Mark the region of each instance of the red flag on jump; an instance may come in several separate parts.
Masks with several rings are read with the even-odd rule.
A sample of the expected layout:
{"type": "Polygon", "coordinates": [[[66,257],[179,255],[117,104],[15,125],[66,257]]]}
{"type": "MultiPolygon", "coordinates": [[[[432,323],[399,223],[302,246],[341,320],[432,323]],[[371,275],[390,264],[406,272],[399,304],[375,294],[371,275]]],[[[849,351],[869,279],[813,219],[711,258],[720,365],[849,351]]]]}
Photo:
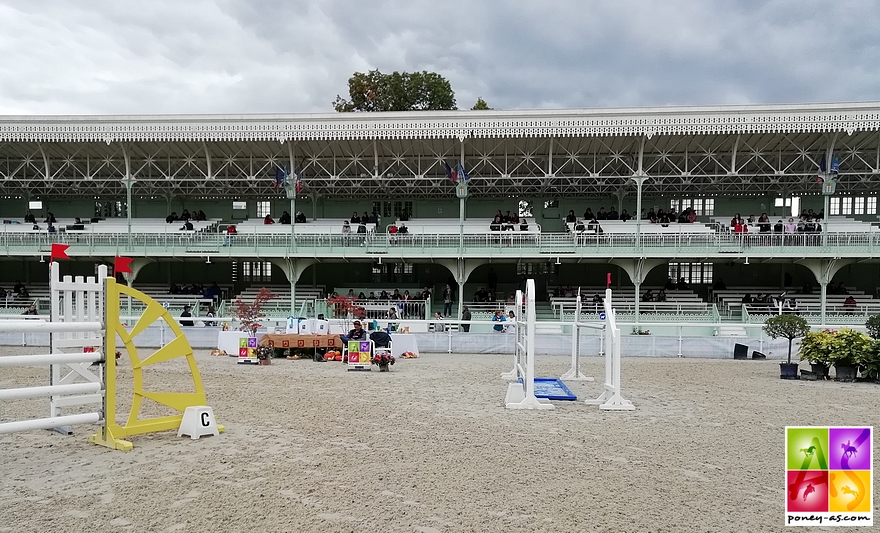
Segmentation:
{"type": "Polygon", "coordinates": [[[51,247],[50,258],[50,262],[56,259],[70,259],[66,252],[70,245],[62,244],[52,244],[51,247]]]}
{"type": "Polygon", "coordinates": [[[130,266],[133,260],[133,258],[120,257],[115,257],[114,269],[114,273],[133,273],[133,272],[130,266]]]}

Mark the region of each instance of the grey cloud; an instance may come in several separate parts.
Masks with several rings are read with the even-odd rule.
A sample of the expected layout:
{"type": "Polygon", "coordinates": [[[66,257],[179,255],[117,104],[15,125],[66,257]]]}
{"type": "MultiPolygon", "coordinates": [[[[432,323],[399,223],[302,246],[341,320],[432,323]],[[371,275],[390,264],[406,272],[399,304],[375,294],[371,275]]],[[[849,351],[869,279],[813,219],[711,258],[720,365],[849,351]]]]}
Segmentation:
{"type": "Polygon", "coordinates": [[[729,2],[717,1],[617,2],[561,0],[488,2],[378,1],[368,3],[289,1],[115,2],[106,0],[80,4],[59,1],[0,5],[0,113],[175,113],[328,112],[337,93],[345,95],[350,74],[371,69],[440,72],[452,82],[460,108],[469,108],[479,95],[495,108],[602,107],[878,100],[880,49],[876,35],[880,14],[872,1],[823,2],[790,0],[729,2]]]}

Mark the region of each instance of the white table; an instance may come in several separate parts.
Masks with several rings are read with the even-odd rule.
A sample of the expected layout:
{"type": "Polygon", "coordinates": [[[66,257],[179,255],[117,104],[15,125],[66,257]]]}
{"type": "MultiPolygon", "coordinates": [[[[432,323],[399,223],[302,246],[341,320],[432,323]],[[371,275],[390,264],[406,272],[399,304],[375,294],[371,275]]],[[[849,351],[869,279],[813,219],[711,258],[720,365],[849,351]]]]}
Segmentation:
{"type": "Polygon", "coordinates": [[[395,358],[400,358],[402,353],[409,351],[419,356],[419,352],[416,339],[416,335],[409,334],[391,333],[393,354],[395,358]]]}
{"type": "Polygon", "coordinates": [[[217,345],[219,350],[222,350],[231,355],[238,355],[239,351],[239,340],[242,338],[248,338],[250,335],[246,332],[235,330],[233,331],[220,331],[218,334],[218,340],[217,345]]]}

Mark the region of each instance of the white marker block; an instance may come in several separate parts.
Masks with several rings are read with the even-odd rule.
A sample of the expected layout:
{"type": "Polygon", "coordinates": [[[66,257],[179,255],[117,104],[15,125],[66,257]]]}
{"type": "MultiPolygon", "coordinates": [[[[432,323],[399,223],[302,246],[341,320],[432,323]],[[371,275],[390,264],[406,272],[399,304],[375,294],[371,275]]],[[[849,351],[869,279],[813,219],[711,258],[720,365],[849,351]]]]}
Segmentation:
{"type": "Polygon", "coordinates": [[[192,406],[186,408],[181,423],[178,433],[178,437],[185,435],[189,435],[193,441],[204,435],[210,435],[219,436],[219,431],[214,416],[212,408],[207,406],[192,406]]]}

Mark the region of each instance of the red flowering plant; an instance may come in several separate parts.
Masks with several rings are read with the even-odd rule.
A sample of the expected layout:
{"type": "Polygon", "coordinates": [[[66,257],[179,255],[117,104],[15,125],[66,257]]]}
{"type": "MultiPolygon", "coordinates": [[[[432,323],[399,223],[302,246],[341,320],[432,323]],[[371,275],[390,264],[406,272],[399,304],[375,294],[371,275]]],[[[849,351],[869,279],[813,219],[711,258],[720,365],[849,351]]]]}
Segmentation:
{"type": "Polygon", "coordinates": [[[349,318],[353,316],[355,318],[365,318],[365,309],[354,304],[355,299],[343,296],[335,296],[327,299],[328,306],[333,310],[333,316],[336,318],[349,318]]]}
{"type": "Polygon", "coordinates": [[[393,365],[395,362],[395,358],[390,352],[378,350],[373,356],[371,360],[371,364],[382,365],[393,365]]]}
{"type": "Polygon", "coordinates": [[[235,300],[231,313],[241,324],[238,330],[250,333],[252,336],[256,336],[256,331],[262,326],[259,321],[267,316],[262,310],[263,306],[269,301],[279,296],[263,286],[254,298],[253,302],[249,303],[242,300],[240,296],[235,300]]]}

